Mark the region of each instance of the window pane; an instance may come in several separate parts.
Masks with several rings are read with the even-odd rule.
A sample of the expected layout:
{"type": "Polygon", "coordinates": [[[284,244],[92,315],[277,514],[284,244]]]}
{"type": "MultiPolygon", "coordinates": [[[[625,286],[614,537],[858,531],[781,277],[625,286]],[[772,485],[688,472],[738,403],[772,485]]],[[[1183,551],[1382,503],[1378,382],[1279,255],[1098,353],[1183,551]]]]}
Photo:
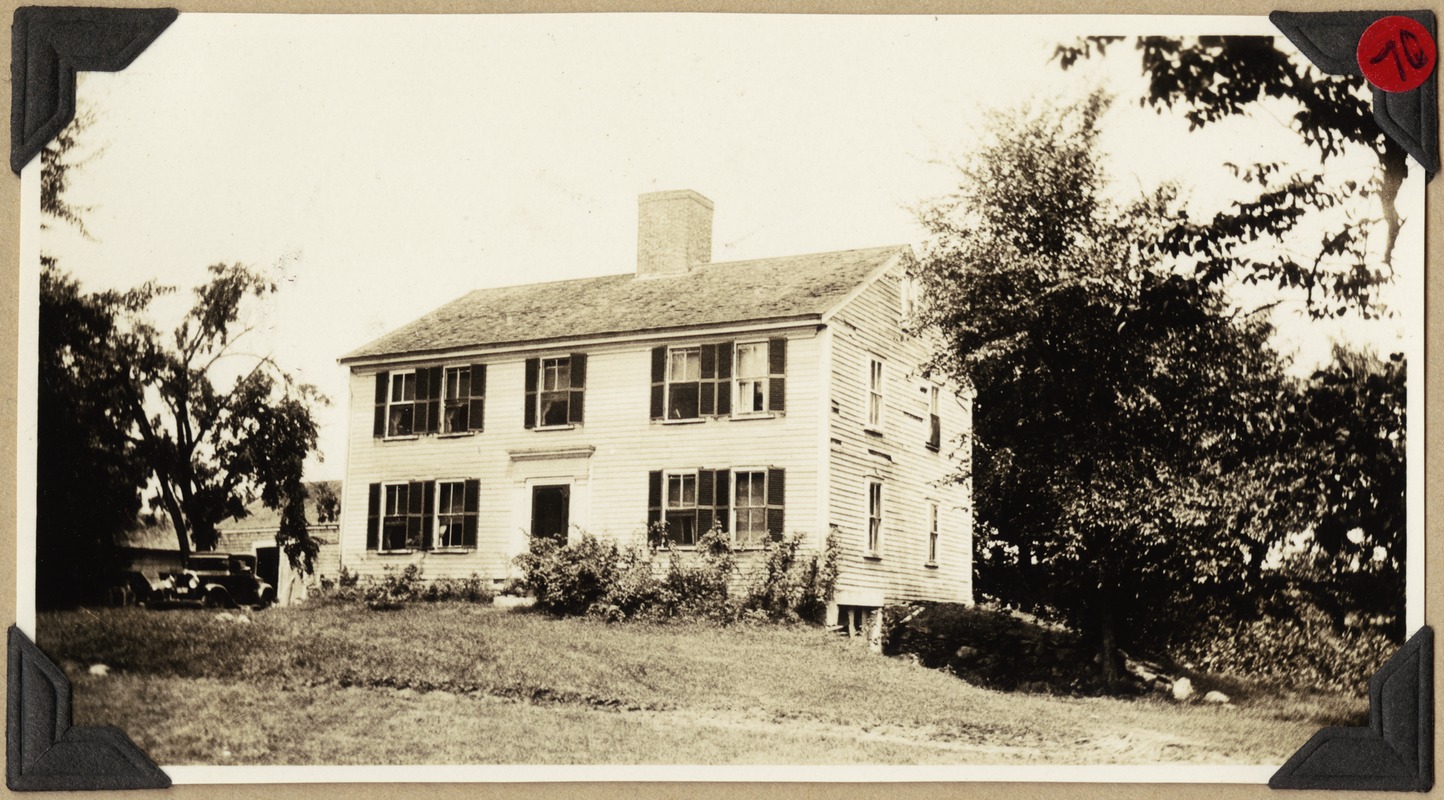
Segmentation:
{"type": "Polygon", "coordinates": [[[685,349],[674,349],[670,351],[669,381],[677,382],[682,381],[695,381],[700,380],[700,348],[687,348],[685,349]]]}
{"type": "Polygon", "coordinates": [[[737,375],[742,378],[755,378],[767,375],[767,343],[750,343],[738,345],[737,350],[737,375]]]}
{"type": "Polygon", "coordinates": [[[569,392],[564,391],[556,392],[543,392],[540,398],[541,404],[541,424],[545,426],[562,425],[568,424],[569,392]]]}
{"type": "Polygon", "coordinates": [[[688,384],[673,384],[668,387],[668,410],[667,415],[669,419],[687,419],[696,418],[700,415],[699,406],[700,391],[697,382],[688,384]]]}

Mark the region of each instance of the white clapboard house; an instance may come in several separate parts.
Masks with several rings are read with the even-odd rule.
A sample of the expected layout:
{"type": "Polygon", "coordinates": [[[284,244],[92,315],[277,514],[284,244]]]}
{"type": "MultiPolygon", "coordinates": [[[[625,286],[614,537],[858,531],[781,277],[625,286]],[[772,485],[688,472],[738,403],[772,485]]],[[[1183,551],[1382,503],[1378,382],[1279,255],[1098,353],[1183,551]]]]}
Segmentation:
{"type": "Polygon", "coordinates": [[[725,263],[711,263],[712,202],[693,191],[670,191],[640,197],[636,272],[474,291],[341,358],[350,371],[349,449],[340,538],[344,566],[365,576],[417,562],[428,578],[477,574],[497,580],[516,573],[511,559],[527,549],[529,537],[575,537],[582,531],[623,541],[644,541],[649,520],[664,522],[675,545],[685,549],[716,522],[743,548],[761,548],[770,539],[799,533],[820,548],[831,530],[841,540],[842,554],[834,606],[855,615],[901,599],[971,602],[971,505],[968,485],[955,479],[964,463],[971,404],[965,392],[922,373],[931,340],[904,332],[915,290],[909,277],[910,247],[895,246],[725,263]]]}

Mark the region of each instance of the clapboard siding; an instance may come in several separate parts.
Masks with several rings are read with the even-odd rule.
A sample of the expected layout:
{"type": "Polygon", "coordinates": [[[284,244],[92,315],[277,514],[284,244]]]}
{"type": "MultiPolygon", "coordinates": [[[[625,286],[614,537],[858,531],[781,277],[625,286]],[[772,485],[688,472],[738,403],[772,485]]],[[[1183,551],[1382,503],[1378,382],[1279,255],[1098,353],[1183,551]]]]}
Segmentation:
{"type": "MultiPolygon", "coordinates": [[[[820,338],[815,326],[762,334],[788,338],[786,412],[767,419],[708,419],[702,422],[666,423],[650,420],[650,348],[659,344],[700,344],[726,340],[720,336],[693,335],[670,340],[610,344],[585,348],[588,357],[584,422],[569,430],[527,430],[523,422],[524,359],[567,354],[568,348],[465,358],[455,363],[487,363],[485,430],[453,439],[429,435],[392,442],[373,438],[372,415],[376,367],[355,367],[351,372],[347,479],[344,485],[341,540],[342,560],[347,568],[362,574],[379,574],[387,567],[419,562],[427,578],[476,574],[496,579],[512,574],[511,559],[526,548],[531,483],[567,480],[572,484],[571,518],[574,528],[623,541],[641,541],[646,525],[648,471],[662,469],[773,467],[786,469],[785,527],[789,531],[818,531],[820,442],[825,441],[817,409],[822,407],[820,338]],[[376,482],[477,478],[480,484],[477,548],[467,553],[380,554],[366,551],[368,485],[376,482]],[[589,457],[514,459],[513,451],[582,449],[593,448],[589,457]]],[[[453,362],[438,360],[409,366],[429,366],[453,362]]]]}
{"type": "Polygon", "coordinates": [[[905,335],[900,324],[899,266],[864,290],[833,316],[828,327],[831,381],[829,440],[829,522],[842,538],[843,550],[838,589],[839,603],[866,605],[879,595],[889,601],[918,599],[972,602],[972,515],[969,485],[958,477],[965,471],[967,447],[961,436],[971,427],[969,398],[954,387],[943,388],[940,406],[942,451],[933,453],[926,446],[930,431],[927,385],[920,368],[927,358],[932,339],[905,335]],[[872,559],[864,553],[867,522],[867,479],[870,475],[883,481],[884,509],[880,556],[872,559]],[[880,433],[866,431],[869,357],[878,355],[885,365],[884,404],[880,433]],[[928,500],[940,503],[938,566],[927,566],[928,500]]]}

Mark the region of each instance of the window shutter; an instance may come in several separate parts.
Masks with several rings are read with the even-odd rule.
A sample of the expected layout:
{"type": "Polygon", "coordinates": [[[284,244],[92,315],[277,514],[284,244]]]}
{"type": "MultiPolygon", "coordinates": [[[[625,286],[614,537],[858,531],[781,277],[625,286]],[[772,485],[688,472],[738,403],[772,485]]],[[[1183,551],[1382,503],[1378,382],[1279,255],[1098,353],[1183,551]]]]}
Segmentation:
{"type": "Polygon", "coordinates": [[[715,516],[719,527],[724,531],[730,531],[729,516],[731,489],[729,478],[730,473],[726,470],[717,470],[716,477],[715,516]]]}
{"type": "Polygon", "coordinates": [[[785,470],[773,468],[767,471],[767,526],[769,534],[773,540],[780,541],[784,536],[785,470]]]}
{"type": "Polygon", "coordinates": [[[430,370],[422,368],[415,371],[415,387],[413,405],[413,433],[420,434],[429,431],[429,424],[430,370]]]}
{"type": "Polygon", "coordinates": [[[698,473],[697,490],[696,530],[699,538],[711,529],[714,515],[716,483],[715,470],[699,469],[698,473]]]}
{"type": "Polygon", "coordinates": [[[769,410],[775,412],[785,411],[785,379],[787,355],[787,338],[771,338],[769,342],[769,370],[770,376],[768,398],[769,410]]]}
{"type": "Polygon", "coordinates": [[[389,373],[384,371],[375,375],[375,402],[373,428],[373,437],[384,437],[386,424],[386,402],[389,389],[389,373]]]}
{"type": "Polygon", "coordinates": [[[479,431],[484,430],[484,417],[487,371],[487,364],[473,364],[470,368],[470,386],[468,418],[468,430],[479,431]]]}
{"type": "Polygon", "coordinates": [[[411,482],[408,487],[406,538],[406,548],[417,549],[421,546],[421,520],[423,512],[422,484],[418,482],[411,482]]]}
{"type": "Polygon", "coordinates": [[[717,356],[717,345],[713,344],[700,346],[699,415],[704,416],[716,415],[716,397],[718,385],[716,378],[717,356]]]}
{"type": "Polygon", "coordinates": [[[650,414],[652,420],[663,419],[665,415],[664,400],[664,387],[667,356],[667,349],[664,345],[652,348],[651,367],[651,381],[650,414]]]}
{"type": "Polygon", "coordinates": [[[534,358],[525,360],[525,394],[524,417],[524,427],[528,429],[536,428],[537,397],[540,360],[534,358]]]}
{"type": "Polygon", "coordinates": [[[422,531],[421,538],[421,547],[425,550],[433,550],[434,540],[435,493],[435,481],[427,481],[422,484],[423,507],[421,527],[422,531]]]}
{"type": "Polygon", "coordinates": [[[717,345],[717,388],[716,413],[720,416],[726,416],[731,414],[732,385],[732,362],[735,343],[731,341],[717,345]]]}
{"type": "Polygon", "coordinates": [[[427,410],[426,423],[419,432],[428,433],[437,433],[440,429],[441,405],[444,392],[443,375],[443,367],[437,366],[424,371],[427,375],[429,390],[427,397],[427,410]]]}
{"type": "Polygon", "coordinates": [[[648,478],[648,514],[647,519],[649,527],[661,521],[662,491],[662,482],[663,476],[661,471],[650,471],[648,478]]]}
{"type": "Polygon", "coordinates": [[[464,499],[463,544],[468,547],[477,547],[477,537],[479,502],[479,480],[475,479],[465,480],[464,489],[464,499]]]}
{"type": "Polygon", "coordinates": [[[927,444],[928,449],[935,451],[940,450],[941,435],[940,418],[938,414],[930,414],[930,435],[927,444]]]}
{"type": "Polygon", "coordinates": [[[573,424],[582,423],[584,419],[584,400],[586,376],[587,356],[583,353],[573,353],[570,357],[570,394],[568,408],[568,422],[573,424]]]}
{"type": "Polygon", "coordinates": [[[366,550],[371,551],[379,550],[380,538],[380,508],[381,484],[374,483],[369,485],[368,492],[367,531],[366,550]]]}

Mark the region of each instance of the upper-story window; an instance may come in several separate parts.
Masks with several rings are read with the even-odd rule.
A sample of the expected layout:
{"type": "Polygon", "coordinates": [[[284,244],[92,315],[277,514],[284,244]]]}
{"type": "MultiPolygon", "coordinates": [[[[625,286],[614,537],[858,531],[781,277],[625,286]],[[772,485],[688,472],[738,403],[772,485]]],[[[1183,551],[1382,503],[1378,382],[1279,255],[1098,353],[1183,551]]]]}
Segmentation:
{"type": "Polygon", "coordinates": [[[583,405],[587,363],[585,354],[574,353],[566,356],[528,359],[525,365],[525,394],[524,424],[526,428],[565,427],[583,422],[583,405]]]}
{"type": "Polygon", "coordinates": [[[386,436],[407,436],[414,433],[415,400],[416,376],[415,372],[398,372],[390,374],[390,384],[386,412],[386,436]]]}
{"type": "Polygon", "coordinates": [[[736,390],[737,400],[736,409],[739,414],[754,413],[762,413],[769,410],[769,386],[770,382],[769,351],[768,341],[740,342],[736,345],[736,359],[737,367],[736,390]]]}
{"type": "Polygon", "coordinates": [[[781,412],[785,409],[787,340],[781,337],[747,342],[727,342],[655,347],[652,352],[651,371],[651,418],[655,420],[692,420],[715,416],[743,415],[781,412]]]}
{"type": "Polygon", "coordinates": [[[482,430],[487,366],[481,364],[440,366],[377,373],[373,436],[378,437],[406,437],[438,433],[455,434],[482,430]]]}
{"type": "Polygon", "coordinates": [[[869,358],[868,374],[866,416],[866,427],[873,430],[881,431],[883,424],[885,366],[882,360],[874,356],[869,358]]]}
{"type": "MultiPolygon", "coordinates": [[[[684,419],[700,417],[701,380],[701,347],[675,347],[669,349],[666,386],[667,398],[667,419],[684,419]]],[[[708,390],[712,389],[711,381],[708,390]]]]}
{"type": "Polygon", "coordinates": [[[941,390],[937,385],[929,384],[927,388],[928,394],[929,428],[929,437],[926,443],[927,448],[933,451],[939,451],[941,442],[940,405],[941,390]]]}
{"type": "Polygon", "coordinates": [[[906,274],[899,280],[900,311],[901,315],[905,320],[913,316],[918,309],[918,303],[920,296],[920,285],[916,277],[910,274],[906,274]]]}

